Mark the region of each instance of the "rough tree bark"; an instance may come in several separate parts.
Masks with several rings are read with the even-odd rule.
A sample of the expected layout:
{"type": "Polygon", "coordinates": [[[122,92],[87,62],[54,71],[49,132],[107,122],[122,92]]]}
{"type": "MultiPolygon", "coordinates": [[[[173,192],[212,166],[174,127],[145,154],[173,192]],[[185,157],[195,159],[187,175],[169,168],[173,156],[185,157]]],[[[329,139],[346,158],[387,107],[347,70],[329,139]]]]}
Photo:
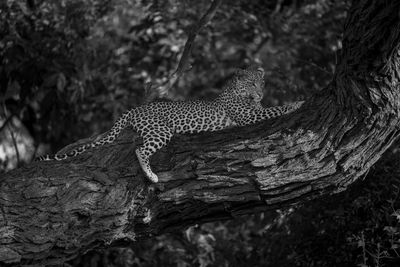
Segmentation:
{"type": "Polygon", "coordinates": [[[191,224],[234,217],[238,215],[290,205],[314,198],[324,194],[342,191],[371,167],[399,134],[399,113],[400,103],[399,86],[400,0],[377,1],[359,0],[354,2],[345,25],[343,40],[343,48],[336,72],[330,85],[310,99],[301,110],[285,118],[228,131],[174,137],[170,145],[155,155],[152,161],[153,170],[160,176],[160,183],[153,185],[148,183],[139,168],[134,153],[135,146],[141,141],[133,131],[125,131],[115,144],[97,149],[70,160],[59,162],[40,162],[9,172],[1,177],[0,200],[0,262],[24,264],[57,264],[93,248],[130,242],[175,229],[180,229],[191,224]]]}

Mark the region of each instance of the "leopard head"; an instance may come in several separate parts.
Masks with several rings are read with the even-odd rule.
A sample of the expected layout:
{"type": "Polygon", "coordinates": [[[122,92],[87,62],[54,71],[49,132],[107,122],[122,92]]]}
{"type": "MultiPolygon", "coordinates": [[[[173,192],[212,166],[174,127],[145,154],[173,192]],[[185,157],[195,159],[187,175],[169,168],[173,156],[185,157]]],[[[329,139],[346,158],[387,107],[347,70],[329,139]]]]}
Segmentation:
{"type": "Polygon", "coordinates": [[[239,69],[235,71],[234,75],[231,79],[226,85],[223,94],[220,96],[227,98],[232,98],[238,101],[244,101],[260,102],[263,96],[264,78],[264,69],[259,66],[251,66],[245,69],[239,69]]]}

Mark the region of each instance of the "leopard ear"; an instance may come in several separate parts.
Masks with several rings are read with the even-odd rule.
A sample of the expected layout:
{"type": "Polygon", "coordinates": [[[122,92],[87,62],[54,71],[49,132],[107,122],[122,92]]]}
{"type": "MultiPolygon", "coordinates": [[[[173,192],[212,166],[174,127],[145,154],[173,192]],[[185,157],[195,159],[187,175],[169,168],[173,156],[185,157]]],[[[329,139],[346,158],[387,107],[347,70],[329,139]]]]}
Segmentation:
{"type": "Polygon", "coordinates": [[[256,70],[261,76],[264,76],[265,72],[263,68],[260,66],[258,66],[256,70]]]}
{"type": "Polygon", "coordinates": [[[250,66],[249,65],[248,70],[251,71],[252,73],[256,73],[260,76],[263,77],[265,73],[265,72],[262,66],[258,64],[254,64],[250,66]]]}

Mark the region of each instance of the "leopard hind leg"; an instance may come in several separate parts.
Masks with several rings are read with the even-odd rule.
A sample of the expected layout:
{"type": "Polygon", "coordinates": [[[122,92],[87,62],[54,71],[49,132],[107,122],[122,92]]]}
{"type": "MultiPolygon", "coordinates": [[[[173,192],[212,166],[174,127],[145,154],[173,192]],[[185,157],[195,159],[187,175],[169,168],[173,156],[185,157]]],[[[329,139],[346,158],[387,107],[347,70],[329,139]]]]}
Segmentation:
{"type": "Polygon", "coordinates": [[[135,152],[137,156],[138,160],[143,171],[150,181],[157,183],[158,181],[158,176],[151,170],[150,163],[150,157],[158,150],[167,144],[170,140],[172,138],[173,132],[171,128],[167,126],[163,125],[153,126],[146,127],[146,128],[138,131],[143,139],[143,145],[136,149],[135,152]]]}

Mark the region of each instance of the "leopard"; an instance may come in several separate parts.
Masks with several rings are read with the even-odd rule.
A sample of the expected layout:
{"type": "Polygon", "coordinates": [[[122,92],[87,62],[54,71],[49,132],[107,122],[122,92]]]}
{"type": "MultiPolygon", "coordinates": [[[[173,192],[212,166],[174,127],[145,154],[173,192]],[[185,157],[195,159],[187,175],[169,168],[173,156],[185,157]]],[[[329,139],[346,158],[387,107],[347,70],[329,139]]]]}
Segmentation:
{"type": "Polygon", "coordinates": [[[220,94],[212,100],[168,101],[153,102],[130,109],[121,115],[104,137],[99,140],[81,146],[65,154],[46,155],[38,157],[38,161],[55,160],[62,160],[79,155],[90,149],[109,144],[114,142],[124,128],[131,127],[143,138],[143,144],[135,149],[135,153],[141,168],[148,179],[155,184],[160,179],[152,170],[150,164],[151,156],[169,143],[174,134],[191,134],[211,131],[219,131],[227,128],[245,126],[293,112],[301,107],[304,101],[295,102],[287,105],[264,108],[261,103],[263,96],[265,70],[260,66],[251,66],[243,69],[237,69],[232,76],[224,85],[220,94]]]}

